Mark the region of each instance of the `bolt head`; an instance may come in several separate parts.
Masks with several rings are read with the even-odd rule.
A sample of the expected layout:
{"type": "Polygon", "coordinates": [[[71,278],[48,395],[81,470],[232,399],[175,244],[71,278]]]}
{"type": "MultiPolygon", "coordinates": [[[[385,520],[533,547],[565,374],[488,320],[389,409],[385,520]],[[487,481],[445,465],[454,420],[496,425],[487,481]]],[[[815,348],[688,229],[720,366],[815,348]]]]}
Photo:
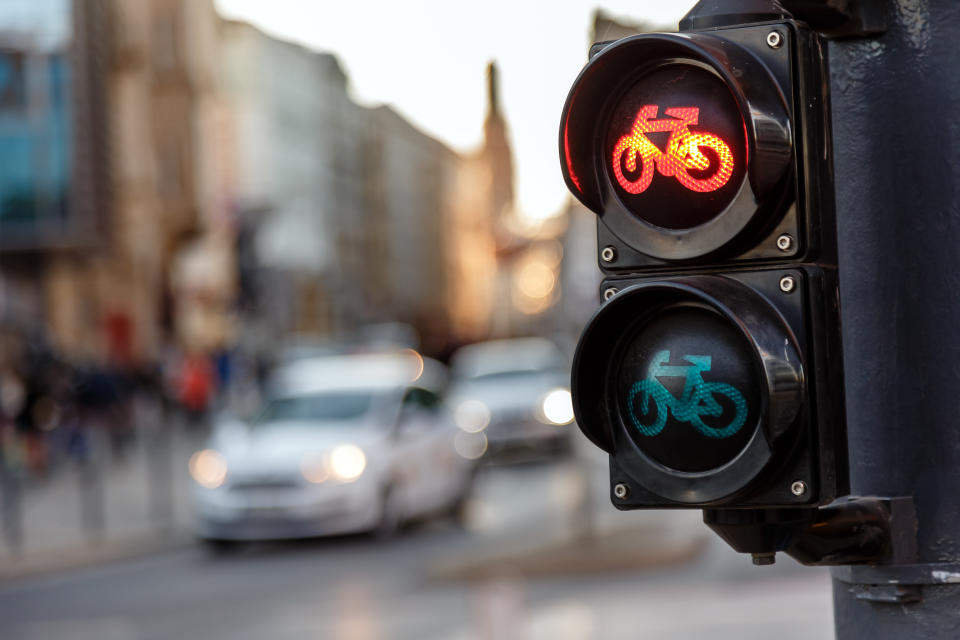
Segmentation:
{"type": "Polygon", "coordinates": [[[615,287],[611,287],[606,289],[603,293],[603,297],[605,301],[610,299],[620,291],[615,287]]]}
{"type": "Polygon", "coordinates": [[[602,260],[607,263],[612,262],[616,259],[617,254],[615,248],[611,246],[607,246],[602,249],[600,256],[602,260]]]}
{"type": "Polygon", "coordinates": [[[783,43],[783,38],[782,34],[778,31],[775,30],[768,33],[766,38],[766,42],[768,46],[774,49],[780,48],[783,43]]]}
{"type": "Polygon", "coordinates": [[[793,246],[793,238],[788,234],[781,234],[777,239],[776,244],[779,250],[786,252],[790,250],[793,246]]]}
{"type": "Polygon", "coordinates": [[[614,495],[617,499],[623,499],[627,497],[629,491],[626,485],[622,483],[617,483],[614,487],[613,491],[614,495]]]}
{"type": "Polygon", "coordinates": [[[807,493],[807,486],[805,482],[800,480],[796,480],[791,485],[791,493],[797,497],[801,497],[807,493]]]}
{"type": "Polygon", "coordinates": [[[794,291],[796,287],[796,282],[794,276],[785,276],[780,279],[779,284],[780,289],[785,293],[790,293],[794,291]]]}

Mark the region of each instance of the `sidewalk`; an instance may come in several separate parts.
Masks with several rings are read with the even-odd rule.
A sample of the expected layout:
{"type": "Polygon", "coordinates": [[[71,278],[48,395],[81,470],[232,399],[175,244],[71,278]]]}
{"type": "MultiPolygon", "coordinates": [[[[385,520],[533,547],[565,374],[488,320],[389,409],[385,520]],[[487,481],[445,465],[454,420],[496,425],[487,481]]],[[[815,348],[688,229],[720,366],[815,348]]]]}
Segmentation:
{"type": "Polygon", "coordinates": [[[158,412],[143,411],[137,413],[136,439],[123,459],[116,460],[102,454],[100,463],[85,467],[66,462],[46,479],[29,479],[21,482],[19,504],[20,536],[15,535],[16,523],[4,522],[0,534],[0,580],[104,562],[143,554],[183,544],[189,540],[189,479],[186,462],[203,440],[200,436],[186,433],[177,425],[161,425],[158,412]]]}
{"type": "MultiPolygon", "coordinates": [[[[687,562],[700,554],[707,531],[699,522],[699,512],[683,511],[618,512],[610,505],[607,458],[585,441],[573,459],[528,466],[484,468],[468,512],[466,535],[451,554],[438,553],[425,570],[429,577],[442,580],[481,579],[502,575],[542,576],[627,570],[687,562]]],[[[191,544],[188,459],[202,444],[202,438],[173,425],[169,440],[156,438],[156,429],[139,438],[127,459],[98,468],[94,479],[77,468],[61,468],[53,477],[26,490],[23,496],[23,545],[19,551],[0,538],[0,581],[137,557],[191,544]]]]}

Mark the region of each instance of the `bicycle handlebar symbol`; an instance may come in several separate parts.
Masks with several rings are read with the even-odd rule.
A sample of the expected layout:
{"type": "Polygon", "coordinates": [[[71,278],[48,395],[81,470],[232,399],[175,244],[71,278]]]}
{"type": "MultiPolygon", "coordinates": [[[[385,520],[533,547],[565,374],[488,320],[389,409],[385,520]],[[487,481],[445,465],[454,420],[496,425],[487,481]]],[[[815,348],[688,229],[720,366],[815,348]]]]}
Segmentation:
{"type": "Polygon", "coordinates": [[[718,136],[704,132],[691,132],[688,127],[699,123],[699,107],[682,107],[665,109],[665,114],[670,118],[655,119],[659,109],[658,105],[645,105],[639,111],[630,132],[619,139],[613,152],[612,164],[616,180],[624,190],[635,195],[647,189],[652,181],[655,167],[665,177],[674,177],[686,188],[696,192],[710,192],[718,189],[727,183],[734,169],[734,157],[728,145],[718,136]],[[710,160],[700,149],[708,148],[714,151],[718,157],[717,167],[710,176],[698,178],[690,175],[690,171],[707,171],[710,167],[710,160]],[[648,132],[669,132],[664,153],[646,136],[648,132]],[[622,172],[621,161],[630,173],[636,172],[638,159],[641,165],[640,176],[635,180],[631,180],[622,172]]]}
{"type": "Polygon", "coordinates": [[[663,430],[669,410],[677,421],[688,423],[704,436],[716,439],[728,438],[736,434],[744,424],[748,410],[748,405],[743,395],[733,386],[725,383],[704,381],[702,372],[711,370],[711,356],[687,355],[682,358],[691,364],[682,366],[665,364],[670,361],[670,351],[659,351],[648,368],[646,379],[633,383],[627,400],[631,421],[640,433],[646,436],[655,436],[663,430]],[[724,396],[732,402],[735,412],[728,425],[717,428],[711,427],[702,421],[702,416],[719,417],[723,414],[723,408],[714,395],[724,396]],[[679,400],[659,382],[658,377],[685,377],[684,389],[679,400]],[[656,407],[656,417],[652,424],[644,424],[636,413],[635,407],[638,394],[642,400],[641,408],[643,416],[648,416],[651,397],[656,407]]]}

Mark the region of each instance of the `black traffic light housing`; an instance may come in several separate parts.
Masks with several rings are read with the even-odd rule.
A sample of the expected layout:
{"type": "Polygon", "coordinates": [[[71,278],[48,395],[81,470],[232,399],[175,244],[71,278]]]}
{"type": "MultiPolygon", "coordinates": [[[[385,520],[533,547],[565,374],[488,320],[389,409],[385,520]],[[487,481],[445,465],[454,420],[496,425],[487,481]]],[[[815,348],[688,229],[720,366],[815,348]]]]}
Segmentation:
{"type": "MultiPolygon", "coordinates": [[[[585,329],[574,359],[572,387],[578,424],[592,442],[610,454],[612,500],[619,509],[700,507],[713,528],[763,522],[777,531],[788,523],[809,521],[816,508],[848,493],[835,221],[825,50],[818,34],[788,18],[757,13],[745,25],[686,20],[709,28],[677,34],[645,34],[593,46],[590,60],[573,85],[562,113],[559,141],[562,173],[573,195],[598,215],[598,240],[604,302],[585,329]],[[714,517],[718,510],[739,510],[740,515],[714,517]]],[[[756,552],[775,551],[783,536],[759,535],[756,552]]]]}

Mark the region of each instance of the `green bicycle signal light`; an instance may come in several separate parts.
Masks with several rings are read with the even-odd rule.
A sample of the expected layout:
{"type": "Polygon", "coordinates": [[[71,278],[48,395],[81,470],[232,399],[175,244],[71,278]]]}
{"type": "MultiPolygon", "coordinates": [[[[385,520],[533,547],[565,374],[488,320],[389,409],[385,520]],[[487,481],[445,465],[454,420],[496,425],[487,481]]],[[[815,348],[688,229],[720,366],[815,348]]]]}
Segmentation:
{"type": "Polygon", "coordinates": [[[796,420],[805,396],[805,380],[798,341],[780,312],[746,282],[715,275],[694,275],[638,283],[619,292],[595,314],[580,340],[573,365],[573,396],[579,425],[593,442],[612,455],[623,478],[636,488],[631,499],[647,504],[704,505],[732,499],[749,488],[803,436],[796,420]]]}

